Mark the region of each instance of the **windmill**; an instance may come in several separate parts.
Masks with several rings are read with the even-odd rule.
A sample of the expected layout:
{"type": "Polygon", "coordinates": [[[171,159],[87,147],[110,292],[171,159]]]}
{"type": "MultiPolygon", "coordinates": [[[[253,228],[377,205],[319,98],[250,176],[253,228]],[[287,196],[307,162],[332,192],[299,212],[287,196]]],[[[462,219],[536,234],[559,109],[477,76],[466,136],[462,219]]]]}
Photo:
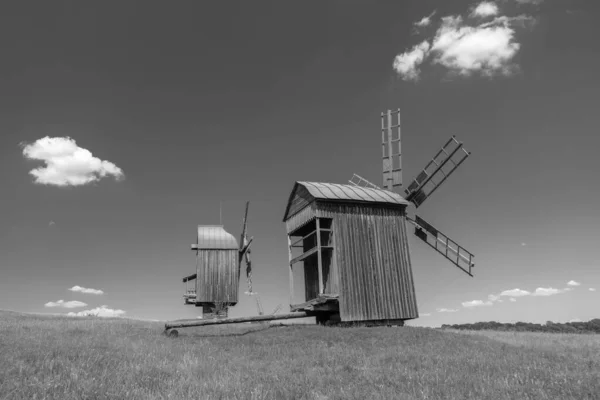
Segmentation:
{"type": "MultiPolygon", "coordinates": [[[[465,160],[471,153],[464,148],[462,143],[452,136],[441,148],[418,175],[404,190],[404,198],[418,209],[465,160]]],[[[401,124],[400,108],[394,111],[389,110],[381,115],[383,185],[385,190],[392,192],[401,190],[403,185],[402,178],[401,124]],[[392,121],[395,113],[396,121],[392,121]]],[[[472,270],[474,266],[474,255],[427,222],[416,214],[414,218],[407,217],[408,221],[415,226],[414,234],[420,239],[452,263],[473,278],[472,270]]],[[[349,183],[354,186],[381,190],[381,188],[358,175],[354,174],[349,183]]]]}
{"type": "Polygon", "coordinates": [[[474,255],[417,215],[409,217],[406,209],[413,204],[417,210],[465,160],[470,154],[453,135],[410,184],[399,194],[402,184],[400,123],[400,110],[388,112],[381,115],[383,183],[382,188],[355,174],[348,184],[296,181],[289,196],[283,219],[287,236],[289,261],[290,313],[275,315],[280,306],[270,315],[264,315],[259,297],[252,289],[250,250],[251,238],[247,239],[247,202],[238,254],[238,281],[242,263],[245,256],[249,291],[245,294],[255,295],[259,316],[206,321],[176,321],[164,324],[166,331],[179,327],[301,318],[313,315],[318,323],[344,323],[349,322],[369,325],[403,325],[406,320],[418,318],[418,314],[406,224],[406,220],[414,225],[416,236],[471,277],[474,266],[474,255]],[[303,275],[304,302],[295,303],[294,288],[294,272],[297,268],[303,275]],[[392,123],[394,114],[398,120],[392,123]]]}

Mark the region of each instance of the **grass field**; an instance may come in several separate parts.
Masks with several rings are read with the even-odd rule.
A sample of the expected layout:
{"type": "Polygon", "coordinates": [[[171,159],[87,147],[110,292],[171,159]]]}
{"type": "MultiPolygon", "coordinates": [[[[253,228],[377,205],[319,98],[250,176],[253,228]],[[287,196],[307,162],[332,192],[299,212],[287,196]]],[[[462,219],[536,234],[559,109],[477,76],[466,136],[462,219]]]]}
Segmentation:
{"type": "Polygon", "coordinates": [[[411,327],[395,328],[336,328],[316,326],[269,327],[264,325],[237,325],[181,329],[179,338],[167,338],[162,334],[163,324],[120,319],[77,318],[27,315],[0,311],[0,399],[281,399],[600,399],[600,335],[575,335],[499,332],[453,332],[411,327]]]}

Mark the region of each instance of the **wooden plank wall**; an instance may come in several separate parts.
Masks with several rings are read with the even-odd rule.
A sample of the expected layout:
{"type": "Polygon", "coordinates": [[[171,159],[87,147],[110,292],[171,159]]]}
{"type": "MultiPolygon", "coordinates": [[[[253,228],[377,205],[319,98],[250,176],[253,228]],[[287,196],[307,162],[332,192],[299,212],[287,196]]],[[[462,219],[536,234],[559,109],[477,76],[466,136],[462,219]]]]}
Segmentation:
{"type": "Polygon", "coordinates": [[[238,298],[239,279],[238,272],[238,250],[221,250],[207,249],[198,251],[197,258],[196,303],[208,302],[212,303],[217,302],[221,302],[238,303],[238,298]]]}
{"type": "Polygon", "coordinates": [[[287,219],[294,215],[307,206],[310,202],[314,200],[313,196],[307,191],[307,189],[300,185],[297,185],[295,190],[290,201],[289,207],[289,211],[287,217],[287,219]]]}
{"type": "Polygon", "coordinates": [[[307,204],[307,206],[288,219],[286,222],[286,230],[288,234],[298,229],[312,221],[315,217],[315,213],[313,209],[312,204],[307,204]]]}
{"type": "Polygon", "coordinates": [[[341,204],[318,202],[316,206],[318,217],[334,218],[334,233],[336,261],[339,270],[340,298],[340,314],[342,321],[360,321],[390,319],[404,319],[417,318],[418,314],[411,263],[408,247],[405,213],[405,207],[384,207],[373,205],[341,204]]]}

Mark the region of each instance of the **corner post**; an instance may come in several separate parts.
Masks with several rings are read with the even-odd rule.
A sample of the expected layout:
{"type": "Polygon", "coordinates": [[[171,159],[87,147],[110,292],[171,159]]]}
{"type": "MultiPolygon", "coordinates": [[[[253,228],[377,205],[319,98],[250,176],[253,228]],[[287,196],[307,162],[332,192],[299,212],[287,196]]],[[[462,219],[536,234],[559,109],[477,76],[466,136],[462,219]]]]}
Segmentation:
{"type": "Polygon", "coordinates": [[[289,235],[287,235],[288,246],[289,264],[289,302],[290,308],[293,304],[294,300],[294,293],[293,272],[293,267],[291,262],[292,260],[292,248],[291,239],[289,235]]]}
{"type": "Polygon", "coordinates": [[[318,265],[319,295],[322,295],[324,291],[323,282],[322,262],[321,241],[320,219],[317,216],[316,221],[316,229],[317,249],[318,265]]]}

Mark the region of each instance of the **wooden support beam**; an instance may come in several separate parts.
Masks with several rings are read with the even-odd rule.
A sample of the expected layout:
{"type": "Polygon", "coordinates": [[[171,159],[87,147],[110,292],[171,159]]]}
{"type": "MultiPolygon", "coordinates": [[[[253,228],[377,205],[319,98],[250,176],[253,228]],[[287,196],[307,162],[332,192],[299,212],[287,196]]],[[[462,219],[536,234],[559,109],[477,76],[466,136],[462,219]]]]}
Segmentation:
{"type": "Polygon", "coordinates": [[[317,241],[318,267],[318,277],[319,291],[319,295],[323,294],[324,288],[323,281],[322,262],[321,243],[320,220],[319,218],[316,218],[317,241]]]}
{"type": "Polygon", "coordinates": [[[165,330],[177,328],[212,325],[251,322],[256,322],[278,320],[285,320],[290,319],[305,318],[311,316],[304,312],[296,312],[294,313],[272,315],[268,315],[245,317],[227,318],[219,319],[203,320],[193,319],[172,321],[165,323],[165,330]]]}
{"type": "Polygon", "coordinates": [[[318,249],[318,247],[315,247],[295,258],[290,261],[290,265],[296,264],[297,263],[316,253],[318,249]]]}
{"type": "Polygon", "coordinates": [[[252,238],[251,236],[247,243],[240,251],[240,258],[242,258],[249,249],[250,246],[253,240],[253,236],[252,238]]]}
{"type": "Polygon", "coordinates": [[[293,274],[292,253],[291,241],[290,236],[287,236],[288,241],[288,245],[289,265],[289,303],[290,307],[293,303],[294,299],[294,293],[293,274]]]}
{"type": "MultiPolygon", "coordinates": [[[[183,283],[187,283],[188,281],[193,280],[197,278],[197,274],[193,274],[189,276],[183,278],[183,283]]],[[[187,284],[186,287],[187,289],[187,284]]]]}

